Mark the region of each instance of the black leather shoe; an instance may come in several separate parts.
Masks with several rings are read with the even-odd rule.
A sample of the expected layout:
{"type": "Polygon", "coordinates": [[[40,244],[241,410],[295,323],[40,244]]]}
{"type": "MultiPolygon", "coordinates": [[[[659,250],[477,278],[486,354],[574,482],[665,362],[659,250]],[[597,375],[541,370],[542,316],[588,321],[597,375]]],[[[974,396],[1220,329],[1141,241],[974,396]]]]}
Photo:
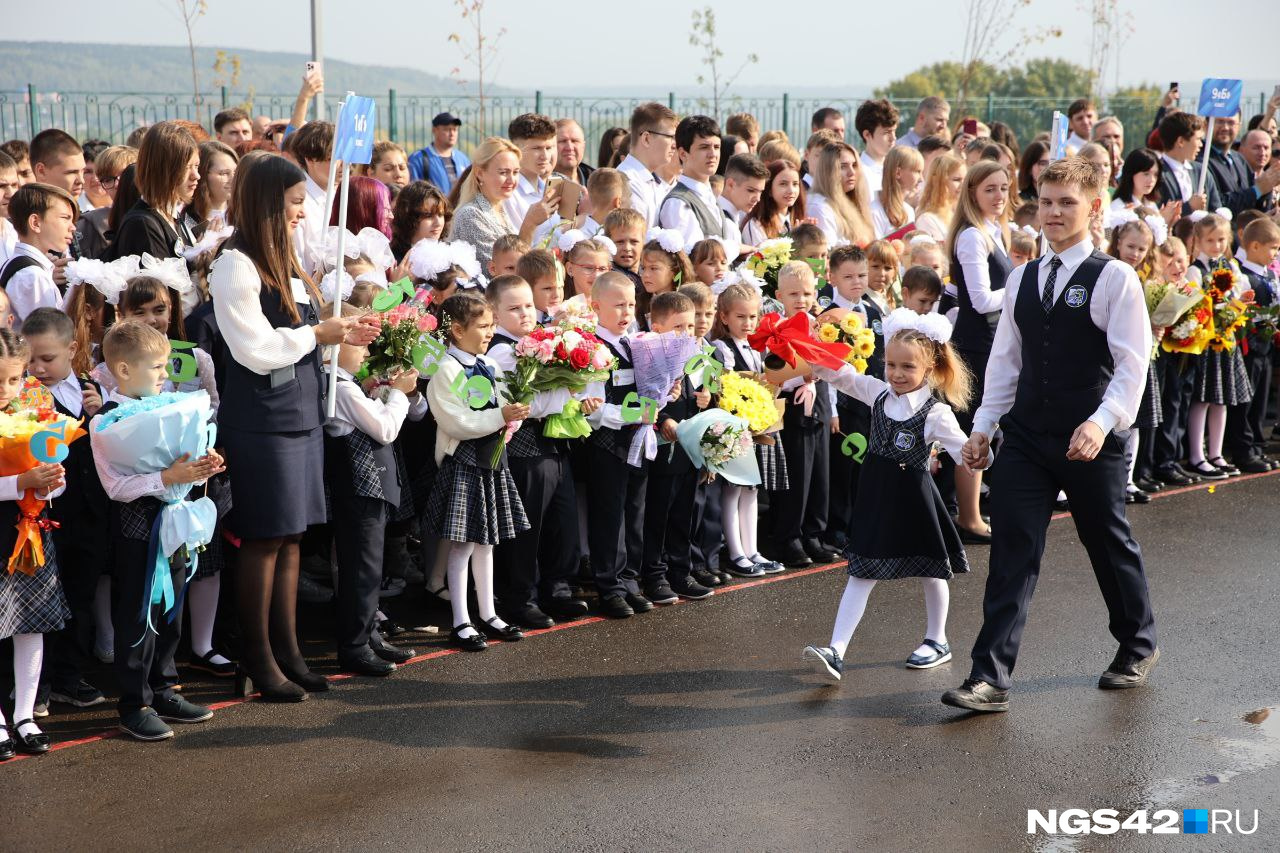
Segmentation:
{"type": "Polygon", "coordinates": [[[966,679],[959,688],[947,691],[941,698],[942,703],[954,707],[972,711],[988,713],[993,712],[1006,712],[1009,708],[1008,696],[1010,691],[999,689],[984,681],[976,679],[966,679]]]}
{"type": "Polygon", "coordinates": [[[1255,457],[1241,463],[1238,467],[1238,470],[1243,473],[1250,474],[1265,473],[1271,470],[1271,466],[1261,458],[1255,457]]]}
{"type": "Polygon", "coordinates": [[[724,582],[718,575],[706,569],[694,568],[691,574],[691,578],[698,584],[704,587],[711,588],[722,586],[724,582]]]}
{"type": "Polygon", "coordinates": [[[487,649],[488,644],[483,634],[479,633],[475,626],[470,623],[464,623],[453,628],[450,633],[450,644],[462,650],[470,652],[478,652],[487,649]],[[459,632],[469,627],[476,633],[466,638],[459,636],[459,632]]]}
{"type": "Polygon", "coordinates": [[[13,730],[13,738],[18,752],[29,755],[41,755],[50,751],[51,743],[49,736],[42,732],[25,735],[21,734],[19,730],[23,724],[33,723],[33,719],[26,719],[21,721],[17,721],[13,730]]]}
{"type": "MultiPolygon", "coordinates": [[[[238,697],[245,698],[257,692],[259,699],[270,702],[293,703],[304,701],[308,699],[307,691],[297,684],[286,679],[278,684],[269,684],[254,681],[252,676],[242,666],[238,666],[234,678],[234,694],[238,697]]],[[[132,729],[125,728],[132,734],[132,729]]]]}
{"type": "Polygon", "coordinates": [[[1191,466],[1190,471],[1202,480],[1209,481],[1218,481],[1227,479],[1229,476],[1226,471],[1219,468],[1208,461],[1205,461],[1191,466]]]}
{"type": "Polygon", "coordinates": [[[589,610],[588,604],[583,599],[567,596],[554,597],[544,602],[541,609],[552,618],[564,621],[572,621],[586,616],[589,610]]]}
{"type": "Polygon", "coordinates": [[[813,565],[813,561],[799,541],[792,541],[779,549],[775,559],[788,568],[805,568],[813,565]]]}
{"type": "Polygon", "coordinates": [[[602,598],[599,603],[601,611],[608,617],[617,619],[626,618],[633,616],[635,612],[623,595],[616,594],[602,598]]]}
{"type": "Polygon", "coordinates": [[[500,628],[491,623],[498,618],[494,616],[494,620],[482,620],[478,627],[489,639],[510,642],[521,641],[525,636],[519,626],[508,624],[500,628]]]}
{"type": "Polygon", "coordinates": [[[292,670],[280,664],[281,671],[289,681],[301,687],[309,693],[327,692],[330,688],[328,679],[307,669],[301,670],[292,670]]]}
{"type": "Polygon", "coordinates": [[[1125,500],[1125,504],[1148,504],[1151,500],[1150,495],[1139,489],[1132,491],[1126,491],[1125,500]]]}
{"type": "Polygon", "coordinates": [[[418,654],[414,649],[399,647],[388,643],[381,637],[379,631],[374,631],[371,636],[369,644],[370,651],[383,661],[398,665],[406,663],[418,654]]]}
{"type": "Polygon", "coordinates": [[[962,526],[957,526],[957,531],[962,542],[966,544],[983,544],[988,545],[992,543],[991,534],[972,530],[962,526]]]}
{"type": "Polygon", "coordinates": [[[352,658],[339,658],[339,667],[344,672],[373,677],[384,677],[396,671],[397,665],[393,662],[383,659],[371,649],[365,649],[360,656],[352,658]]]}
{"type": "Polygon", "coordinates": [[[642,594],[627,592],[625,596],[626,603],[630,606],[634,613],[644,613],[653,610],[654,604],[642,594]]]}
{"type": "Polygon", "coordinates": [[[0,761],[6,761],[16,756],[16,747],[13,740],[6,731],[6,738],[0,742],[0,761]]]}
{"type": "Polygon", "coordinates": [[[1119,651],[1111,664],[1099,679],[1098,687],[1104,689],[1121,689],[1142,686],[1147,682],[1150,673],[1154,668],[1160,657],[1160,652],[1157,647],[1150,656],[1139,659],[1119,651]]]}
{"type": "Polygon", "coordinates": [[[1190,477],[1185,475],[1172,467],[1159,469],[1155,472],[1154,476],[1157,481],[1169,487],[1180,487],[1190,485],[1194,482],[1190,477]]]}
{"type": "Polygon", "coordinates": [[[810,559],[816,564],[823,565],[836,562],[841,559],[840,553],[829,548],[816,539],[807,539],[802,544],[803,550],[810,559]]]}
{"type": "Polygon", "coordinates": [[[532,604],[525,607],[508,612],[506,621],[513,623],[525,629],[534,630],[549,628],[554,626],[555,621],[538,607],[532,604]]]}
{"type": "Polygon", "coordinates": [[[1143,477],[1135,479],[1135,485],[1141,490],[1148,493],[1153,493],[1161,491],[1165,486],[1152,478],[1143,477]]]}
{"type": "Polygon", "coordinates": [[[1202,478],[1187,467],[1182,466],[1180,463],[1174,463],[1173,467],[1175,471],[1191,481],[1192,484],[1200,482],[1202,478]]]}
{"type": "Polygon", "coordinates": [[[1241,475],[1241,470],[1235,466],[1228,463],[1223,457],[1219,456],[1209,460],[1209,464],[1213,466],[1229,477],[1235,477],[1241,475]]]}

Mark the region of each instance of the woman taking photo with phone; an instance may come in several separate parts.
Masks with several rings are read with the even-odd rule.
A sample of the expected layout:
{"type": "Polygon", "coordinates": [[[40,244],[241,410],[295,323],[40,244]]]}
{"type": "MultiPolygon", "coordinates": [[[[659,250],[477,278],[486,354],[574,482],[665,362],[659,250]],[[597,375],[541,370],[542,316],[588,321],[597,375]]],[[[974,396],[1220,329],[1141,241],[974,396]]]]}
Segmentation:
{"type": "Polygon", "coordinates": [[[326,521],[323,474],[323,388],[320,368],[321,346],[343,343],[365,345],[379,333],[373,315],[358,319],[317,316],[318,294],[300,268],[293,250],[293,233],[304,218],[305,173],[283,157],[265,156],[248,160],[240,169],[229,213],[235,232],[223,245],[209,275],[217,324],[226,344],[225,379],[219,410],[219,443],[223,446],[232,485],[233,507],[227,519],[226,529],[241,540],[236,584],[243,646],[235,687],[241,696],[254,689],[271,701],[302,701],[308,692],[327,690],[327,680],[310,672],[298,646],[295,609],[300,565],[299,540],[308,526],[326,521]]]}

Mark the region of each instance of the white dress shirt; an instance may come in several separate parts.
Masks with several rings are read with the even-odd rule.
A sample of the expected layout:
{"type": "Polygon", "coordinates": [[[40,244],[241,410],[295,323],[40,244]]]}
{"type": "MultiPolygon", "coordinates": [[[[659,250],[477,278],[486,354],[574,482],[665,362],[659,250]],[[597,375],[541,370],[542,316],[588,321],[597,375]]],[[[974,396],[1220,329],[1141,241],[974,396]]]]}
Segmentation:
{"type": "Polygon", "coordinates": [[[903,203],[906,219],[903,226],[894,226],[888,217],[881,200],[881,192],[876,191],[871,207],[872,225],[877,239],[882,239],[889,234],[914,221],[915,217],[914,209],[908,204],[903,203]]]}
{"type": "MultiPolygon", "coordinates": [[[[589,424],[595,429],[604,428],[617,430],[634,424],[623,421],[621,405],[605,402],[595,412],[587,417],[589,424]]],[[[597,327],[595,335],[610,344],[616,350],[626,351],[622,344],[629,335],[617,335],[602,327],[597,327]]],[[[607,382],[623,385],[634,384],[634,375],[633,368],[614,370],[607,382]]],[[[582,396],[606,399],[605,382],[590,383],[582,396]]]]}
{"type": "Polygon", "coordinates": [[[631,207],[645,217],[647,227],[657,226],[659,207],[665,194],[662,190],[662,182],[634,156],[629,154],[618,166],[618,170],[627,176],[631,200],[631,207]]]}
{"type": "Polygon", "coordinates": [[[305,190],[304,207],[305,216],[294,232],[295,249],[302,267],[310,276],[318,268],[312,255],[323,251],[324,241],[330,219],[330,212],[325,210],[326,191],[324,187],[318,184],[307,174],[304,181],[305,190]]]}
{"type": "Polygon", "coordinates": [[[60,404],[75,417],[80,417],[82,413],[83,397],[83,389],[74,372],[70,372],[65,378],[52,386],[48,387],[49,391],[60,404]]]}
{"type": "Polygon", "coordinates": [[[850,241],[844,237],[833,211],[826,197],[816,192],[811,192],[806,199],[806,217],[813,219],[818,227],[822,230],[827,240],[829,250],[849,243],[850,241]]]}
{"type": "MultiPolygon", "coordinates": [[[[317,346],[314,327],[307,325],[297,328],[273,327],[261,311],[260,294],[263,284],[253,262],[239,250],[227,250],[217,258],[209,274],[209,282],[218,327],[231,355],[239,364],[256,373],[266,376],[273,370],[295,364],[317,346]]],[[[310,296],[300,281],[295,279],[292,284],[296,303],[306,304],[310,296]]]]}
{"type": "Polygon", "coordinates": [[[883,161],[875,161],[864,149],[859,158],[862,175],[861,180],[865,181],[869,192],[873,194],[879,191],[882,186],[883,166],[883,161]]]}
{"type": "Polygon", "coordinates": [[[1188,202],[1194,193],[1194,186],[1192,178],[1192,167],[1190,161],[1184,162],[1178,161],[1162,153],[1161,158],[1167,168],[1171,170],[1178,184],[1181,194],[1181,201],[1188,202]]]}
{"type": "Polygon", "coordinates": [[[63,298],[52,278],[53,262],[46,253],[26,243],[18,242],[13,256],[22,255],[35,259],[38,263],[18,271],[10,279],[5,289],[10,302],[16,328],[29,314],[39,307],[50,307],[63,310],[63,298]]]}
{"type": "Polygon", "coordinates": [[[17,231],[7,218],[0,218],[0,267],[15,253],[18,241],[17,231]]]}
{"type": "Polygon", "coordinates": [[[975,311],[984,314],[999,311],[1004,303],[1004,293],[998,290],[992,291],[988,263],[988,259],[992,251],[1004,254],[1003,238],[999,226],[988,220],[984,224],[989,244],[975,226],[967,228],[956,237],[955,250],[956,258],[962,269],[966,288],[975,311]]]}
{"type": "Polygon", "coordinates": [[[1083,147],[1089,143],[1089,140],[1087,140],[1072,131],[1069,135],[1066,141],[1066,146],[1074,149],[1077,155],[1083,147]]]}
{"type": "Polygon", "coordinates": [[[510,197],[503,202],[503,208],[507,218],[515,231],[519,231],[530,207],[541,200],[546,190],[546,180],[536,177],[534,181],[530,181],[524,174],[519,173],[515,188],[510,197]]]}
{"type": "MultiPolygon", "coordinates": [[[[371,439],[383,445],[391,444],[397,437],[410,408],[410,400],[398,389],[390,388],[384,400],[375,400],[366,395],[349,372],[339,367],[334,417],[327,420],[324,426],[326,435],[337,437],[346,436],[358,428],[371,439]]],[[[420,408],[425,408],[425,400],[418,394],[420,408]]],[[[330,366],[327,362],[324,366],[327,376],[330,366]]]]}
{"type": "Polygon", "coordinates": [[[718,204],[719,208],[729,215],[734,224],[741,230],[743,220],[747,213],[740,210],[726,197],[722,194],[716,199],[718,204]]]}
{"type": "MultiPolygon", "coordinates": [[[[1133,268],[1118,260],[1111,260],[1103,269],[1089,301],[1090,318],[1096,327],[1105,332],[1114,365],[1113,373],[1099,408],[1088,418],[1105,433],[1128,430],[1136,417],[1146,383],[1146,377],[1152,345],[1152,338],[1143,289],[1133,268]]],[[[1060,253],[1051,250],[1039,259],[1020,266],[1010,274],[1004,289],[1004,308],[997,327],[985,377],[985,393],[975,417],[973,431],[991,435],[994,428],[1013,405],[1022,364],[1021,333],[1014,315],[1014,308],[1027,270],[1035,272],[1037,293],[1041,293],[1049,275],[1052,257],[1060,257],[1062,264],[1055,279],[1054,296],[1056,304],[1078,266],[1093,252],[1093,244],[1087,238],[1060,253]]]]}
{"type": "MultiPolygon", "coordinates": [[[[719,237],[725,241],[726,256],[732,263],[740,253],[740,244],[737,236],[726,236],[734,228],[723,228],[719,234],[705,234],[700,223],[693,210],[689,205],[677,198],[667,198],[661,205],[659,219],[661,227],[680,231],[686,242],[686,252],[690,251],[694,244],[709,237],[719,237]]],[[[714,216],[719,216],[724,221],[719,203],[709,183],[696,181],[684,175],[677,177],[677,183],[693,191],[714,216]]]]}

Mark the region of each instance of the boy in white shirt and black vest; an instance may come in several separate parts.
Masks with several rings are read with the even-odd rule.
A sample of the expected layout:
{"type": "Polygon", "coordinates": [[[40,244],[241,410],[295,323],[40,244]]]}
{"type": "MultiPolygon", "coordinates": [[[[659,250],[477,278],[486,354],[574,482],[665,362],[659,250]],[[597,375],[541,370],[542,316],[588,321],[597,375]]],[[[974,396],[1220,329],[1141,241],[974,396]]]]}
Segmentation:
{"type": "Polygon", "coordinates": [[[38,183],[24,185],[15,193],[9,204],[9,217],[17,232],[18,240],[13,253],[0,270],[0,287],[8,295],[15,318],[19,322],[38,307],[46,306],[61,309],[63,302],[63,290],[56,285],[53,275],[55,263],[50,254],[63,255],[72,243],[79,211],[75,198],[60,188],[38,183]]]}
{"type": "Polygon", "coordinates": [[[1078,535],[1086,548],[1109,613],[1109,627],[1120,648],[1099,681],[1101,689],[1129,688],[1145,684],[1160,655],[1141,554],[1125,515],[1126,462],[1123,435],[1136,417],[1144,387],[1152,340],[1142,289],[1133,268],[1098,251],[1089,240],[1091,218],[1099,216],[1105,185],[1101,168],[1074,156],[1049,165],[1038,179],[1040,222],[1051,249],[1040,258],[1013,271],[1006,283],[1004,305],[993,344],[984,395],[963,455],[969,469],[984,469],[996,424],[1004,430],[1004,445],[998,457],[999,488],[994,490],[991,508],[993,543],[984,601],[984,624],[974,645],[970,677],[941,698],[944,704],[980,712],[1007,711],[1011,677],[1044,550],[1048,525],[1058,490],[1066,491],[1078,535]]]}
{"type": "MultiPolygon", "coordinates": [[[[335,414],[325,424],[325,469],[331,506],[330,518],[338,564],[337,615],[338,662],[343,671],[369,676],[386,676],[416,655],[412,649],[401,649],[385,642],[374,627],[382,581],[386,527],[408,484],[401,482],[393,445],[407,416],[413,411],[419,420],[426,413],[426,400],[417,390],[417,371],[409,370],[395,375],[384,400],[370,399],[354,379],[368,355],[368,347],[342,343],[338,357],[335,414]]],[[[360,309],[343,303],[342,316],[353,317],[365,313],[360,309]]],[[[327,361],[323,367],[327,373],[332,367],[327,361]]]]}
{"type": "Polygon", "coordinates": [[[681,120],[675,131],[676,148],[682,163],[682,172],[661,206],[658,219],[661,227],[679,231],[685,237],[685,245],[691,246],[704,239],[715,237],[725,240],[726,255],[731,261],[738,258],[741,233],[731,215],[720,207],[718,199],[711,187],[710,178],[716,173],[720,158],[720,128],[714,119],[706,116],[688,116],[681,120]]]}

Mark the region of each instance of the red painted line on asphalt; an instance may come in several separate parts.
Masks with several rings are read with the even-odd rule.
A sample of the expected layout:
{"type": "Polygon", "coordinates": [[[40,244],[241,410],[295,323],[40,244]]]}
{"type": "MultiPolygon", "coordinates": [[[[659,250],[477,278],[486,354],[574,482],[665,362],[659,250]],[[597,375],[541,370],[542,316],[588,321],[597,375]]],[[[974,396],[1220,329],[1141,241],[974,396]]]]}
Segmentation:
{"type": "MultiPolygon", "coordinates": [[[[731,592],[827,572],[846,565],[842,561],[834,563],[793,570],[762,578],[737,582],[730,586],[718,588],[711,598],[731,592]]],[[[1205,491],[1256,479],[1280,475],[1280,470],[1263,473],[1243,475],[1225,480],[1206,482],[1150,493],[1153,500],[1196,491],[1205,491]]],[[[51,746],[51,752],[98,742],[124,735],[119,729],[112,729],[74,740],[60,741],[51,746]]],[[[600,616],[589,616],[577,620],[557,624],[549,628],[526,631],[527,638],[612,620],[600,616]]],[[[461,653],[460,649],[446,648],[419,655],[402,664],[400,668],[461,653]]],[[[246,703],[254,697],[250,696],[211,703],[208,707],[216,711],[246,703]]],[[[326,676],[329,683],[344,681],[355,677],[347,672],[326,676]]],[[[1051,514],[1051,522],[1070,517],[1070,511],[1051,514]]],[[[12,764],[38,756],[19,755],[3,764],[12,764]]],[[[701,603],[681,599],[670,606],[701,603]]],[[[494,640],[489,645],[504,645],[502,641],[494,640]]]]}

